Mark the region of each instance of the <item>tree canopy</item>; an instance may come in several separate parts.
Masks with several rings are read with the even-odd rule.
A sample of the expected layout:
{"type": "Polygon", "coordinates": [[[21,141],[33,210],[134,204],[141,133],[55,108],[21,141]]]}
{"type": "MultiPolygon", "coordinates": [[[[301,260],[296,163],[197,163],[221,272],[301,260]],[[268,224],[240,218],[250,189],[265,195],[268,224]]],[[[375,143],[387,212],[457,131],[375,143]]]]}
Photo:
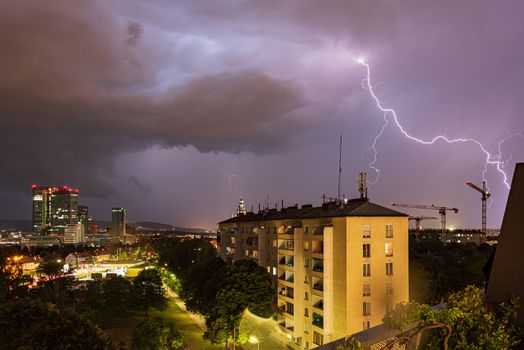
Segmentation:
{"type": "Polygon", "coordinates": [[[137,326],[133,332],[132,345],[132,349],[137,350],[167,350],[178,349],[182,347],[184,343],[184,339],[183,334],[170,323],[165,320],[165,319],[157,317],[158,318],[146,318],[137,326]]]}
{"type": "Polygon", "coordinates": [[[147,315],[150,307],[154,307],[160,309],[164,309],[167,305],[167,300],[163,286],[161,277],[159,273],[156,269],[143,269],[133,281],[135,300],[138,305],[144,308],[145,314],[147,315]]]}
{"type": "Polygon", "coordinates": [[[475,286],[468,286],[464,290],[451,294],[445,299],[445,307],[439,308],[432,308],[428,305],[415,303],[400,303],[391,314],[387,315],[384,319],[385,324],[404,333],[393,342],[409,342],[415,337],[427,331],[431,334],[427,340],[426,348],[433,349],[508,349],[519,343],[520,339],[520,330],[513,324],[518,306],[518,301],[512,297],[507,303],[501,304],[497,313],[488,309],[483,298],[481,291],[475,286]]]}

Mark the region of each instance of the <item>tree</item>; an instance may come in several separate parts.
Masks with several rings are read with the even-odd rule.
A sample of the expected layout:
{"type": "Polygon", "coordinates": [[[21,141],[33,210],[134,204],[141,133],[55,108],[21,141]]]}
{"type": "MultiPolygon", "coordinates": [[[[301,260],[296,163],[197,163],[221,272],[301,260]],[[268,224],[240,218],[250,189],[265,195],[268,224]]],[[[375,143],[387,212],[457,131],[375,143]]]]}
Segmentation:
{"type": "Polygon", "coordinates": [[[128,280],[123,277],[115,277],[105,280],[104,281],[102,287],[106,312],[112,317],[124,314],[128,311],[131,305],[133,296],[132,291],[132,284],[128,280]]]}
{"type": "Polygon", "coordinates": [[[413,303],[402,303],[396,306],[395,310],[384,318],[384,324],[403,332],[385,348],[390,348],[396,343],[407,343],[429,330],[430,336],[426,343],[426,348],[479,349],[509,349],[519,343],[520,331],[513,323],[519,303],[513,298],[507,303],[501,304],[498,311],[499,316],[494,312],[487,309],[481,292],[477,287],[469,286],[463,290],[450,295],[445,301],[446,307],[434,309],[428,305],[413,303]]]}
{"type": "Polygon", "coordinates": [[[144,308],[145,314],[147,316],[150,307],[155,307],[159,309],[164,309],[167,305],[167,300],[163,286],[161,277],[159,273],[156,269],[143,269],[133,281],[135,301],[136,303],[144,308]]]}
{"type": "Polygon", "coordinates": [[[216,297],[216,304],[206,319],[206,323],[208,327],[205,337],[215,343],[224,343],[238,329],[242,313],[247,308],[254,314],[261,317],[270,317],[275,311],[273,306],[274,294],[270,276],[264,269],[254,262],[249,260],[241,260],[235,262],[228,271],[216,297]]]}
{"type": "Polygon", "coordinates": [[[36,300],[20,299],[1,304],[0,309],[0,346],[4,349],[115,349],[108,336],[95,325],[73,313],[61,310],[50,304],[46,304],[36,300]]]}
{"type": "Polygon", "coordinates": [[[146,318],[137,326],[133,332],[132,345],[132,349],[139,350],[168,350],[181,348],[184,342],[183,334],[170,323],[162,318],[146,318]]]}
{"type": "Polygon", "coordinates": [[[60,258],[56,258],[58,257],[51,255],[47,257],[46,257],[43,262],[38,265],[37,270],[38,274],[43,274],[47,276],[53,276],[57,275],[61,273],[63,269],[63,265],[61,262],[60,258]]]}
{"type": "Polygon", "coordinates": [[[27,286],[31,279],[30,277],[22,274],[22,270],[18,265],[9,263],[5,257],[0,257],[0,303],[15,296],[19,296],[27,294],[28,287],[27,286]]]}

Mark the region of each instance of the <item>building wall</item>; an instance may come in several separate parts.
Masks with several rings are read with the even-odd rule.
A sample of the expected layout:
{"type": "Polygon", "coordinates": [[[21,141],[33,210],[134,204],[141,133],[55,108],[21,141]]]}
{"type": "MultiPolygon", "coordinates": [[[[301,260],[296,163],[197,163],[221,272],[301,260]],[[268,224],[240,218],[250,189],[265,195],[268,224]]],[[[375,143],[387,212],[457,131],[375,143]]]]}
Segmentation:
{"type": "Polygon", "coordinates": [[[279,322],[283,330],[295,340],[297,349],[311,348],[380,324],[388,308],[392,308],[396,303],[409,300],[408,289],[408,217],[336,217],[316,219],[243,222],[221,224],[219,253],[224,260],[252,259],[268,270],[276,281],[277,305],[280,311],[279,322]],[[371,276],[363,277],[363,266],[366,262],[371,264],[371,276]],[[364,301],[371,304],[371,315],[363,316],[364,301]],[[370,244],[371,254],[369,258],[363,256],[363,244],[370,244]],[[369,225],[372,235],[368,238],[363,238],[363,225],[369,225]],[[393,225],[393,237],[386,239],[386,225],[393,225]],[[370,284],[371,296],[363,296],[363,284],[370,284]],[[393,274],[386,277],[386,263],[393,263],[393,274]],[[393,245],[393,256],[386,256],[386,243],[393,245]],[[394,294],[387,294],[385,289],[392,290],[394,294]]]}

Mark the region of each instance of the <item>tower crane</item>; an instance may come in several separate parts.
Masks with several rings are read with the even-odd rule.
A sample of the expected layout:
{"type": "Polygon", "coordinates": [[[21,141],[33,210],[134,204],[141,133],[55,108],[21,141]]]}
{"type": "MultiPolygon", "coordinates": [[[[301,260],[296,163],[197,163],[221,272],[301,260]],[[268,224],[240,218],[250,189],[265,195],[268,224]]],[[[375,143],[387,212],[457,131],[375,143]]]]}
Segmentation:
{"type": "Polygon", "coordinates": [[[486,181],[482,181],[482,188],[476,185],[472,182],[467,180],[466,185],[474,189],[482,194],[481,201],[482,199],[482,231],[485,235],[487,232],[487,200],[491,195],[492,194],[487,191],[486,181]]]}
{"type": "Polygon", "coordinates": [[[421,221],[426,220],[435,220],[439,218],[437,217],[419,216],[409,216],[409,220],[415,222],[415,228],[417,231],[421,231],[422,227],[421,226],[421,221]]]}
{"type": "Polygon", "coordinates": [[[437,210],[440,215],[441,220],[442,232],[444,233],[446,230],[446,212],[448,211],[452,211],[456,213],[460,212],[459,211],[459,208],[451,208],[443,206],[429,205],[407,204],[396,203],[392,203],[392,207],[393,206],[408,208],[422,209],[437,210]]]}

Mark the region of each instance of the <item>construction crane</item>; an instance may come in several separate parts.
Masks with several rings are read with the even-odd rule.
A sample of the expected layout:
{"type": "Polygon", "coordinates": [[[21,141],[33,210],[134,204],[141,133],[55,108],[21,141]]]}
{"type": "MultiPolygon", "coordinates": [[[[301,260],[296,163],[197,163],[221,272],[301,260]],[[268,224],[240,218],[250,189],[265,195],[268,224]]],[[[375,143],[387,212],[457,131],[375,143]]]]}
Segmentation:
{"type": "Polygon", "coordinates": [[[470,181],[466,181],[466,185],[474,189],[482,194],[481,201],[482,199],[482,231],[485,235],[487,232],[487,200],[491,195],[487,190],[486,184],[486,180],[482,182],[482,188],[481,188],[470,181]]]}
{"type": "Polygon", "coordinates": [[[426,220],[435,220],[439,218],[437,217],[419,216],[409,216],[409,220],[415,222],[415,228],[417,231],[421,231],[422,227],[421,226],[421,221],[426,220]]]}
{"type": "Polygon", "coordinates": [[[452,211],[456,213],[460,212],[459,211],[459,208],[451,208],[442,206],[430,205],[405,204],[397,203],[392,203],[392,207],[393,206],[408,208],[423,209],[436,210],[439,212],[441,220],[442,232],[444,233],[446,230],[446,212],[448,211],[452,211]]]}

